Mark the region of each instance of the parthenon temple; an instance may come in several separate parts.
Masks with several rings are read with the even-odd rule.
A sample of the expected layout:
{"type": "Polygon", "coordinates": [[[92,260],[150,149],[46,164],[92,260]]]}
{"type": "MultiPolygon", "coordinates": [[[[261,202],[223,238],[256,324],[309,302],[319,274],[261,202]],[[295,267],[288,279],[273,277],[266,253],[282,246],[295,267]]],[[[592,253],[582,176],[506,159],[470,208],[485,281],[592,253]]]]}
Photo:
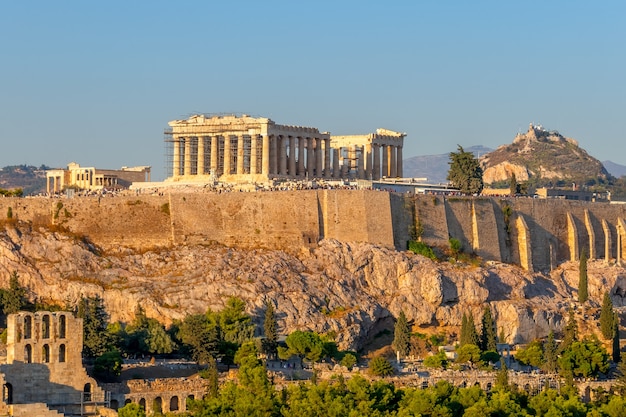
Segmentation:
{"type": "Polygon", "coordinates": [[[385,129],[377,129],[375,133],[363,135],[333,136],[326,132],[320,132],[317,128],[277,124],[269,118],[256,118],[245,115],[210,116],[201,114],[192,116],[187,119],[170,121],[165,138],[168,157],[169,181],[202,180],[212,176],[222,182],[262,182],[274,179],[357,179],[376,180],[385,177],[402,177],[402,150],[405,134],[385,129]]]}

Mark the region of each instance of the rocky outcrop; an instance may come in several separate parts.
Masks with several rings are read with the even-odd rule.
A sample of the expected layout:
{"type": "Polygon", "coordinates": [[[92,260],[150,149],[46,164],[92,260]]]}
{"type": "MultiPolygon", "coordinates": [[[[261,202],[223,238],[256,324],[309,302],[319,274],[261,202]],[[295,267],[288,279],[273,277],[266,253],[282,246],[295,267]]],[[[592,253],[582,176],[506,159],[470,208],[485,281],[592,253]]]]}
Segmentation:
{"type": "MultiPolygon", "coordinates": [[[[230,295],[242,298],[257,321],[262,320],[265,300],[271,300],[276,306],[280,332],[287,333],[300,328],[335,333],[341,349],[357,349],[385,328],[403,310],[416,329],[456,332],[464,312],[472,312],[478,321],[486,304],[492,305],[498,328],[510,342],[525,342],[562,328],[568,306],[576,297],[578,264],[566,263],[549,275],[527,273],[518,267],[494,262],[481,267],[432,261],[421,256],[368,244],[322,240],[318,246],[293,254],[268,250],[238,250],[217,245],[183,245],[139,251],[123,247],[104,252],[80,239],[44,229],[34,230],[10,226],[0,232],[0,285],[7,288],[10,273],[17,270],[22,285],[27,286],[32,299],[64,305],[75,303],[80,297],[97,295],[103,298],[111,320],[130,321],[137,305],[143,306],[147,314],[167,323],[191,313],[205,312],[207,308],[220,309],[230,295]]],[[[615,305],[621,306],[626,287],[626,270],[598,261],[589,261],[590,300],[592,304],[601,302],[604,290],[612,289],[615,305]]]]}

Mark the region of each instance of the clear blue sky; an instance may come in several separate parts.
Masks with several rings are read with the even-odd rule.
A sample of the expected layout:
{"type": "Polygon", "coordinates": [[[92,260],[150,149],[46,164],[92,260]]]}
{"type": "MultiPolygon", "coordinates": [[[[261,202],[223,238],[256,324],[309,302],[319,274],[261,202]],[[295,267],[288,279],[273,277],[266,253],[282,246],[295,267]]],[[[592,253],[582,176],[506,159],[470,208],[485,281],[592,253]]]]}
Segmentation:
{"type": "Polygon", "coordinates": [[[626,165],[626,2],[556,1],[214,1],[20,1],[0,1],[0,165],[27,164],[61,167],[72,161],[102,168],[152,164],[155,180],[164,176],[163,130],[169,121],[194,113],[240,112],[271,118],[278,123],[311,126],[336,134],[368,133],[379,127],[406,132],[404,157],[454,151],[457,144],[495,147],[509,142],[532,122],[574,138],[594,157],[626,165]]]}

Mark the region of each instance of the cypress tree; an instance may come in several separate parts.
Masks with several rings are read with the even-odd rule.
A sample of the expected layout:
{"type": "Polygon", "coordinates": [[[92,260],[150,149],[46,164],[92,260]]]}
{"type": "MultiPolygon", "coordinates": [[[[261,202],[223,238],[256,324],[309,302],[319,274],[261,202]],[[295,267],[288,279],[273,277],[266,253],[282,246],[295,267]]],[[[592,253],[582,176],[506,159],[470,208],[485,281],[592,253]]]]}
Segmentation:
{"type": "Polygon", "coordinates": [[[557,369],[557,349],[553,331],[551,330],[545,343],[543,349],[543,355],[544,363],[542,367],[543,370],[549,373],[554,373],[557,369]]]}
{"type": "Polygon", "coordinates": [[[402,357],[407,356],[410,350],[410,338],[411,334],[407,319],[403,311],[401,311],[395,325],[394,330],[394,339],[392,345],[393,347],[402,357]]]}
{"type": "Polygon", "coordinates": [[[497,389],[505,392],[510,390],[508,374],[508,369],[505,362],[503,358],[501,358],[500,363],[500,368],[497,373],[495,385],[497,389]]]}
{"type": "Polygon", "coordinates": [[[621,360],[620,342],[619,329],[619,317],[616,311],[613,317],[613,330],[612,359],[614,363],[619,363],[621,360]]]}
{"type": "Polygon", "coordinates": [[[601,332],[605,340],[609,340],[613,337],[614,329],[614,317],[613,306],[611,298],[607,291],[604,294],[600,317],[600,324],[601,332]]]}
{"type": "Polygon", "coordinates": [[[579,264],[579,275],[578,298],[580,303],[586,302],[588,298],[588,288],[587,265],[587,259],[586,250],[581,253],[579,264]]]}
{"type": "Polygon", "coordinates": [[[495,323],[493,319],[492,313],[489,305],[487,305],[484,310],[482,321],[482,325],[480,341],[480,346],[481,350],[486,351],[497,351],[496,340],[496,328],[495,323]]]}
{"type": "Polygon", "coordinates": [[[460,347],[467,344],[471,344],[475,345],[479,347],[480,340],[475,326],[473,316],[471,313],[467,316],[464,312],[462,320],[461,332],[459,346],[460,347]]]}
{"type": "Polygon", "coordinates": [[[519,191],[519,187],[517,182],[515,173],[512,173],[512,177],[511,175],[509,186],[510,186],[510,195],[512,196],[516,195],[519,191]]]}
{"type": "Polygon", "coordinates": [[[266,309],[264,319],[264,332],[265,338],[263,342],[263,350],[268,356],[272,358],[276,357],[278,343],[277,330],[277,325],[273,303],[269,299],[266,303],[266,309]]]}
{"type": "Polygon", "coordinates": [[[564,330],[564,334],[563,339],[559,348],[560,353],[561,352],[567,349],[573,342],[577,341],[577,324],[573,309],[569,308],[569,315],[568,322],[564,330]]]}
{"type": "Polygon", "coordinates": [[[479,346],[480,342],[479,336],[477,332],[474,320],[473,315],[474,314],[470,313],[467,320],[468,334],[468,341],[467,343],[479,346]]]}
{"type": "Polygon", "coordinates": [[[468,337],[468,322],[466,313],[464,312],[462,316],[462,320],[460,334],[459,343],[459,347],[463,346],[463,345],[468,343],[469,338],[468,337]]]}

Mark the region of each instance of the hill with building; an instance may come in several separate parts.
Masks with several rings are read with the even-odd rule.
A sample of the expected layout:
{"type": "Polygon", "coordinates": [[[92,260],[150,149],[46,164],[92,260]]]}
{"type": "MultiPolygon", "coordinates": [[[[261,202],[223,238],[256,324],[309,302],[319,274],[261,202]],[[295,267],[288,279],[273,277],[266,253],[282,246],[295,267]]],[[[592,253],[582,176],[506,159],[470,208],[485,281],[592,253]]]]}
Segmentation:
{"type": "Polygon", "coordinates": [[[514,173],[518,182],[529,181],[535,186],[558,185],[584,184],[590,181],[597,182],[606,182],[610,175],[601,162],[587,153],[576,140],[562,136],[559,132],[547,130],[540,126],[535,126],[531,124],[527,132],[516,136],[511,144],[501,146],[496,150],[485,155],[481,158],[484,174],[483,178],[486,185],[509,181],[514,173]]]}

